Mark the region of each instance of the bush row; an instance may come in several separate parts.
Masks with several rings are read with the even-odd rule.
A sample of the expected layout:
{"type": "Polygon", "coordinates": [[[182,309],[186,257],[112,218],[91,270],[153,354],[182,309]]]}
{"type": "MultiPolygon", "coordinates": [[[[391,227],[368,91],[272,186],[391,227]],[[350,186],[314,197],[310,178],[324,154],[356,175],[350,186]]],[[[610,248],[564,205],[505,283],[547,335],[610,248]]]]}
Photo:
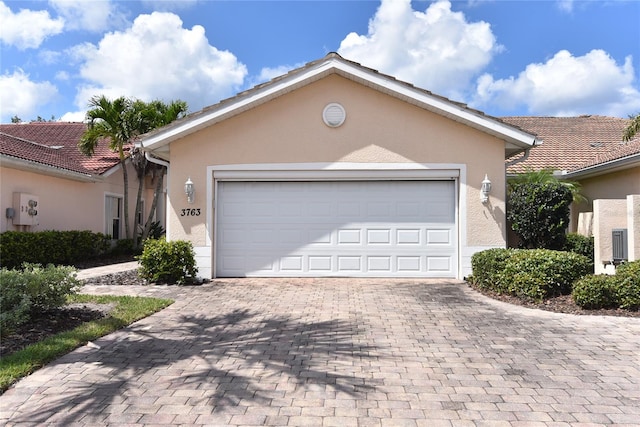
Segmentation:
{"type": "Polygon", "coordinates": [[[44,267],[38,264],[25,263],[20,270],[4,268],[0,269],[0,335],[4,335],[21,324],[27,322],[35,311],[45,310],[61,306],[65,303],[67,296],[77,292],[81,285],[75,274],[76,270],[72,267],[48,265],[44,267]]]}
{"type": "Polygon", "coordinates": [[[577,253],[542,249],[498,249],[488,250],[474,254],[472,258],[473,275],[470,280],[478,287],[492,290],[499,293],[513,295],[526,300],[539,301],[552,297],[571,293],[573,283],[591,272],[592,266],[591,261],[586,257],[577,253]]]}
{"type": "Polygon", "coordinates": [[[620,308],[630,310],[636,310],[640,309],[640,260],[623,264],[617,267],[615,275],[596,275],[588,276],[579,280],[574,284],[572,296],[577,305],[586,309],[615,308],[620,308]]]}
{"type": "Polygon", "coordinates": [[[106,254],[110,249],[110,238],[102,233],[94,233],[90,231],[57,231],[23,232],[8,231],[0,234],[0,266],[7,268],[17,268],[25,262],[45,265],[50,263],[58,265],[70,265],[106,254]]]}

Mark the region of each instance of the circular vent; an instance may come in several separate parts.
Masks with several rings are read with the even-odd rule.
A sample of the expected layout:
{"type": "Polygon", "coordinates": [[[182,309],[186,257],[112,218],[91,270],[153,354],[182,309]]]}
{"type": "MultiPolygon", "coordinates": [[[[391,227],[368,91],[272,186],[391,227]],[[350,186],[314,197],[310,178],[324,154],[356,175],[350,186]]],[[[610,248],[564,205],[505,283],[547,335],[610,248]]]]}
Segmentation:
{"type": "Polygon", "coordinates": [[[338,127],[343,124],[346,118],[346,114],[345,110],[343,106],[337,103],[331,103],[324,107],[323,114],[323,119],[325,124],[330,127],[338,127]]]}

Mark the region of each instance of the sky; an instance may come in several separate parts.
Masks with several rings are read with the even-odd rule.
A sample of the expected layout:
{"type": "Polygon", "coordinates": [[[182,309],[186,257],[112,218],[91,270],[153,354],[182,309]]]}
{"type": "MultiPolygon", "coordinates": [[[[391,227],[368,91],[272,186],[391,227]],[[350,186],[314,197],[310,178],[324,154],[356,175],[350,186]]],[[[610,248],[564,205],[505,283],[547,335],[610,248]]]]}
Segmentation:
{"type": "Polygon", "coordinates": [[[493,116],[570,116],[591,114],[626,117],[640,113],[640,0],[438,0],[434,1],[384,0],[284,1],[142,0],[138,1],[76,0],[0,1],[0,122],[8,124],[15,115],[26,122],[38,118],[66,121],[83,121],[92,96],[104,95],[112,99],[121,96],[150,101],[184,100],[192,113],[324,56],[331,52],[493,116]]]}

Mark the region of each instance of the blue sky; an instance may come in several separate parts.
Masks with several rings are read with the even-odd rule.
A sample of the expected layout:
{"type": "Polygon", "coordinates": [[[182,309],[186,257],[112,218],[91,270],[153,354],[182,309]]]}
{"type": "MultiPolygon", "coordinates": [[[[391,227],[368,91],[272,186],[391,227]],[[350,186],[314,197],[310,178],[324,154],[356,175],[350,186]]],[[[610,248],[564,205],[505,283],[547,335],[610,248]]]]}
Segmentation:
{"type": "Polygon", "coordinates": [[[73,121],[82,120],[91,96],[103,94],[113,98],[121,95],[147,100],[186,100],[193,112],[334,51],[344,57],[495,116],[520,115],[558,116],[596,114],[624,117],[640,112],[640,4],[638,0],[524,0],[411,1],[407,0],[297,1],[266,1],[154,0],[128,1],[80,0],[20,1],[0,0],[0,122],[7,123],[15,114],[25,121],[39,117],[73,121]]]}

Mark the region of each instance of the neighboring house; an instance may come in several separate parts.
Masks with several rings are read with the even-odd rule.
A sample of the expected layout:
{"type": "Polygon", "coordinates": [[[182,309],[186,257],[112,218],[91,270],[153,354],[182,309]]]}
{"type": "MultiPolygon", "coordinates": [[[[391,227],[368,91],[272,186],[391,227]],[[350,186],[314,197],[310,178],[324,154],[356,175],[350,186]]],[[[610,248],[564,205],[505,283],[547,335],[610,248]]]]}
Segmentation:
{"type": "Polygon", "coordinates": [[[503,121],[535,134],[543,140],[543,144],[534,148],[519,160],[508,162],[507,174],[521,173],[529,169],[537,170],[548,168],[558,171],[560,178],[579,182],[588,201],[572,205],[570,231],[594,236],[596,241],[596,272],[608,271],[607,265],[620,260],[614,252],[615,243],[612,230],[626,229],[626,252],[624,258],[628,260],[640,259],[640,134],[629,142],[623,142],[622,135],[631,121],[626,119],[598,116],[581,116],[577,117],[503,117],[503,121]]]}
{"type": "MultiPolygon", "coordinates": [[[[77,144],[87,128],[85,123],[33,122],[34,123],[0,124],[0,212],[3,218],[0,231],[87,230],[108,234],[115,239],[124,239],[123,199],[124,195],[122,171],[117,154],[108,149],[106,141],[100,143],[92,157],[86,157],[78,151],[77,144]]],[[[137,179],[133,168],[129,163],[130,211],[134,212],[137,189],[137,179]]],[[[143,201],[148,201],[147,210],[151,205],[154,185],[147,184],[143,194],[143,201]]],[[[158,212],[164,213],[164,208],[161,204],[158,212]]]]}
{"type": "Polygon", "coordinates": [[[204,277],[247,276],[402,276],[463,278],[471,272],[470,259],[475,252],[506,245],[505,194],[505,159],[536,144],[536,136],[502,121],[332,54],[141,137],[140,145],[151,155],[170,163],[167,209],[167,234],[170,240],[185,239],[193,243],[200,273],[204,277]],[[481,200],[481,188],[486,176],[492,185],[487,200],[481,200]],[[192,204],[187,201],[185,183],[193,183],[192,204]]]}

